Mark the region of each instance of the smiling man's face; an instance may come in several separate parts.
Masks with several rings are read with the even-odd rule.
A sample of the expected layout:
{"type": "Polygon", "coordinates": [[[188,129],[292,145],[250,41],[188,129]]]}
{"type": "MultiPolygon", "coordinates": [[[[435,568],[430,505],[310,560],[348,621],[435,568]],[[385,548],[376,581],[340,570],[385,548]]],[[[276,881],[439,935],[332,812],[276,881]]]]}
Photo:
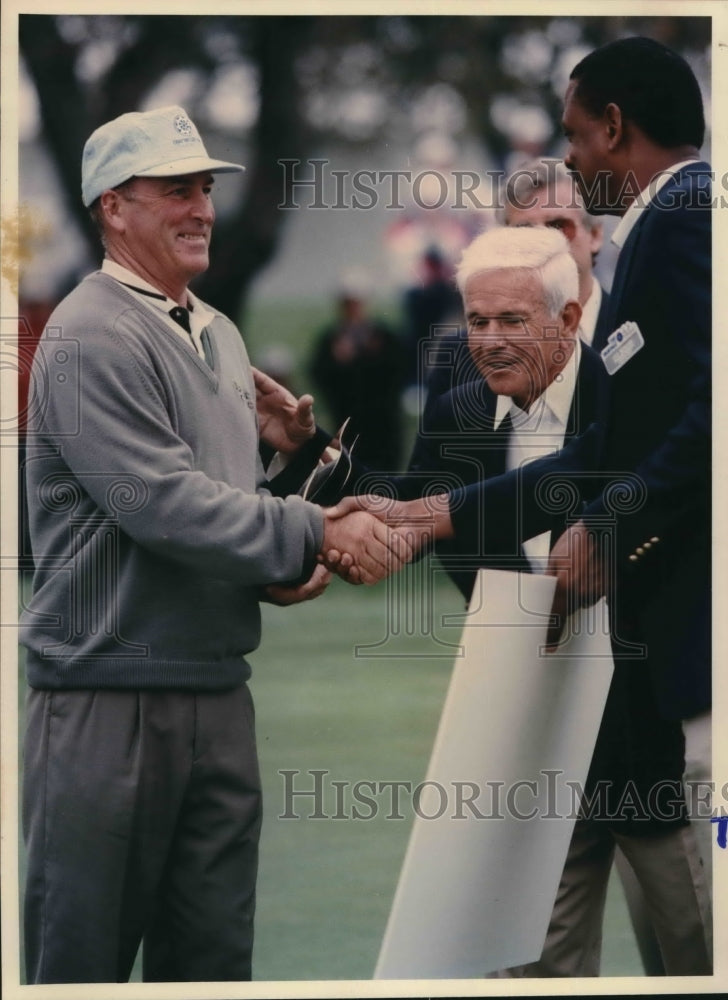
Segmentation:
{"type": "MultiPolygon", "coordinates": [[[[479,371],[494,394],[511,396],[522,409],[527,409],[543,392],[565,365],[573,350],[575,327],[571,317],[573,310],[566,310],[556,319],[549,314],[540,277],[532,270],[517,268],[504,268],[474,273],[466,280],[463,297],[470,351],[479,371]]],[[[576,306],[577,326],[579,310],[576,306]]]]}
{"type": "Polygon", "coordinates": [[[209,267],[209,247],[215,214],[211,198],[213,176],[206,172],[168,178],[136,177],[118,192],[119,196],[115,201],[114,258],[177,300],[191,279],[209,267]]]}

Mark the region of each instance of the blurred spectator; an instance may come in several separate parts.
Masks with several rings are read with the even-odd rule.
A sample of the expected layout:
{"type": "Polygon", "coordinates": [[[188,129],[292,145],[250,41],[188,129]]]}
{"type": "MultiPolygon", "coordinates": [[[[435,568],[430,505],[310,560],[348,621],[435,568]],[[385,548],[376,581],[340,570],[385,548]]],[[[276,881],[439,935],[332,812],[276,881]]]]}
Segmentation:
{"type": "Polygon", "coordinates": [[[452,277],[451,269],[447,261],[436,247],[430,247],[424,253],[421,264],[421,282],[407,290],[404,297],[405,337],[408,355],[407,360],[407,380],[409,385],[423,384],[426,379],[424,360],[420,353],[420,343],[437,335],[436,327],[440,325],[457,324],[462,321],[462,308],[460,299],[452,277]]]}
{"type": "Polygon", "coordinates": [[[404,352],[399,338],[385,323],[367,314],[365,283],[359,274],[349,274],[341,283],[336,296],[336,319],[318,334],[310,368],[311,378],[329,410],[337,428],[349,417],[348,437],[351,442],[357,434],[357,457],[372,469],[390,470],[398,468],[401,460],[402,420],[400,398],[404,383],[404,352]]]}

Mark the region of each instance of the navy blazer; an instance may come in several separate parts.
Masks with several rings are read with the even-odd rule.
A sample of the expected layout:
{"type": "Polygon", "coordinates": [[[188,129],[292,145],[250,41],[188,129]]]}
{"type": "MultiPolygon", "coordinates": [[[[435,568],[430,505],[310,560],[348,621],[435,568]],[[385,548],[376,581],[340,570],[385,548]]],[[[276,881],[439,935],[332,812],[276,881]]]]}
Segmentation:
{"type": "Polygon", "coordinates": [[[708,163],[698,162],[686,166],[662,188],[630,233],[618,259],[609,303],[608,324],[613,331],[629,320],[638,324],[645,345],[610,378],[611,404],[604,445],[603,468],[609,482],[597,501],[590,506],[586,515],[613,519],[616,586],[612,610],[617,641],[644,644],[662,713],[665,717],[683,718],[706,709],[710,703],[710,537],[711,241],[711,175],[708,163]]]}

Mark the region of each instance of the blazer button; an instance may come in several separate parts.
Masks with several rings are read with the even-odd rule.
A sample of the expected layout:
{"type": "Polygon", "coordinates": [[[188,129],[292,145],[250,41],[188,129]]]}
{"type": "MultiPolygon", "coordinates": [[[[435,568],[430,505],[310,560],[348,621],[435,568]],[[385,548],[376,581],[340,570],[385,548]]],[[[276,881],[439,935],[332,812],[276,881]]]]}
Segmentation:
{"type": "Polygon", "coordinates": [[[636,553],[639,557],[640,556],[644,555],[644,548],[640,547],[636,548],[636,553]]]}
{"type": "Polygon", "coordinates": [[[630,554],[628,558],[630,559],[628,560],[634,562],[638,561],[638,556],[634,554],[630,554]]]}
{"type": "Polygon", "coordinates": [[[649,540],[653,543],[659,543],[660,539],[659,537],[655,536],[654,536],[649,540]]]}
{"type": "Polygon", "coordinates": [[[652,542],[647,541],[643,543],[643,547],[645,550],[649,550],[652,546],[652,542]]]}

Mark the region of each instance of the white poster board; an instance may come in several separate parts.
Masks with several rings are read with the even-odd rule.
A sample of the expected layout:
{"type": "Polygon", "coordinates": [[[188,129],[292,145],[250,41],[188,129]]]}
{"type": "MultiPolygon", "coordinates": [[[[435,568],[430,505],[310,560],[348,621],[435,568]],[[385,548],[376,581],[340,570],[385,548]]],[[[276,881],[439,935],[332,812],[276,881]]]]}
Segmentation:
{"type": "Polygon", "coordinates": [[[377,979],[468,978],[539,959],[578,807],[578,793],[572,781],[583,789],[613,670],[604,603],[572,617],[571,636],[556,655],[545,654],[544,645],[555,580],[551,577],[481,569],[463,632],[464,656],[456,662],[441,719],[375,973],[377,979]]]}

